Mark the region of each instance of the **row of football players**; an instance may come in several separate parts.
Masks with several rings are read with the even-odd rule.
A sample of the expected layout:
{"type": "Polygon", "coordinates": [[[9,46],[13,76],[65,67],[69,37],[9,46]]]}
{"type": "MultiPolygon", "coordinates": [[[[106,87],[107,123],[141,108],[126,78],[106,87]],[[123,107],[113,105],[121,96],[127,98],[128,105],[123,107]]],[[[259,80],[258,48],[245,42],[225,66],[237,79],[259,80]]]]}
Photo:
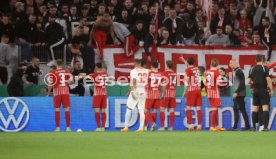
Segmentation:
{"type": "MultiPolygon", "coordinates": [[[[156,130],[156,123],[157,109],[160,109],[160,122],[161,124],[159,130],[165,130],[164,126],[165,118],[165,109],[169,107],[170,119],[169,130],[173,130],[175,114],[174,116],[174,110],[176,106],[176,89],[178,84],[177,79],[177,74],[173,69],[173,61],[166,61],[166,68],[165,72],[158,72],[158,62],[152,62],[150,69],[142,68],[140,59],[135,59],[134,65],[135,67],[130,74],[130,91],[127,103],[127,108],[125,116],[125,127],[120,131],[127,132],[132,110],[137,107],[139,111],[140,126],[137,132],[142,132],[147,129],[149,121],[151,124],[151,130],[156,130]]],[[[201,108],[202,104],[200,72],[198,68],[194,66],[195,62],[193,58],[188,58],[187,61],[183,58],[180,59],[187,64],[187,68],[185,71],[185,87],[183,95],[186,96],[186,115],[188,120],[189,126],[188,130],[192,131],[195,129],[192,118],[191,108],[196,106],[197,118],[197,130],[202,131],[202,115],[201,108]]],[[[56,60],[57,68],[51,71],[50,76],[51,82],[50,80],[49,92],[53,87],[56,127],[56,131],[60,131],[60,105],[62,104],[65,111],[66,127],[67,127],[66,131],[70,131],[70,98],[68,84],[69,86],[69,76],[65,76],[70,72],[62,68],[63,64],[62,60],[56,60]]],[[[107,88],[106,88],[108,76],[105,69],[101,63],[97,63],[95,67],[95,73],[88,75],[94,82],[94,94],[92,106],[94,110],[97,127],[96,131],[105,131],[107,98],[107,88]]],[[[218,65],[218,61],[214,59],[211,62],[211,68],[205,72],[205,80],[206,92],[212,108],[211,123],[210,131],[222,131],[225,129],[218,126],[218,109],[220,106],[220,97],[219,90],[216,84],[219,76],[218,65]]]]}
{"type": "MultiPolygon", "coordinates": [[[[127,108],[125,118],[125,127],[120,131],[124,132],[128,132],[128,127],[132,110],[136,107],[139,109],[140,126],[137,132],[143,132],[147,129],[149,121],[151,124],[151,130],[154,131],[156,127],[156,123],[157,109],[160,109],[160,122],[161,124],[159,130],[161,131],[165,130],[164,126],[165,116],[165,109],[169,107],[170,119],[169,130],[173,130],[175,114],[173,113],[176,106],[176,89],[179,83],[177,80],[177,74],[173,69],[173,61],[166,61],[166,68],[165,72],[158,72],[158,62],[152,62],[150,70],[146,69],[141,66],[141,60],[135,59],[135,67],[130,74],[130,93],[127,102],[127,108]]],[[[189,126],[188,130],[192,132],[195,128],[193,122],[191,109],[196,106],[197,114],[197,131],[202,131],[202,113],[201,108],[202,104],[201,87],[201,82],[199,69],[193,65],[195,62],[193,58],[188,58],[187,61],[183,58],[180,59],[187,64],[187,68],[185,71],[185,87],[183,96],[186,96],[186,115],[188,120],[189,126]]],[[[225,129],[218,126],[218,108],[221,106],[219,90],[217,84],[217,80],[220,75],[218,69],[218,61],[213,58],[210,69],[206,71],[204,83],[206,87],[207,98],[209,99],[210,105],[212,107],[211,124],[210,131],[224,131],[225,129]]]]}

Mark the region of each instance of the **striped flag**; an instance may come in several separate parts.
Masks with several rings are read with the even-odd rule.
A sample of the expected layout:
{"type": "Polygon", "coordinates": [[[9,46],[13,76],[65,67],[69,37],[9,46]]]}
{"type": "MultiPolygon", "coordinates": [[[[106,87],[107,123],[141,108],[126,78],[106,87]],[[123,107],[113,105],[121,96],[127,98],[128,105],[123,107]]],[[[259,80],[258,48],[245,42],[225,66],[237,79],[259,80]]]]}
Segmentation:
{"type": "Polygon", "coordinates": [[[209,28],[212,15],[212,0],[201,0],[201,4],[204,14],[205,12],[206,18],[206,24],[207,28],[209,28]]]}
{"type": "MultiPolygon", "coordinates": [[[[159,6],[157,2],[156,4],[156,14],[154,20],[155,26],[155,30],[154,41],[158,39],[158,24],[159,20],[158,15],[159,6]]],[[[157,51],[157,44],[153,43],[151,53],[151,58],[152,60],[156,60],[158,59],[157,56],[158,52],[157,51]]]]}

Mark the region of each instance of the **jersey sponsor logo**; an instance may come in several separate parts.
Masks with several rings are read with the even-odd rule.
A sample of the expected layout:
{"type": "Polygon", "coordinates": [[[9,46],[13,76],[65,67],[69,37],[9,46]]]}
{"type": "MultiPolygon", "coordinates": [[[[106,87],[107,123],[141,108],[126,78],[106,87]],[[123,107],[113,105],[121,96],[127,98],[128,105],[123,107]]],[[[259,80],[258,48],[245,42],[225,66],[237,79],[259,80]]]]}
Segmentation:
{"type": "Polygon", "coordinates": [[[5,132],[16,132],[20,131],[26,127],[29,121],[30,114],[29,111],[27,104],[22,100],[18,98],[12,97],[7,97],[9,98],[5,98],[0,101],[0,130],[4,131],[5,132]]]}

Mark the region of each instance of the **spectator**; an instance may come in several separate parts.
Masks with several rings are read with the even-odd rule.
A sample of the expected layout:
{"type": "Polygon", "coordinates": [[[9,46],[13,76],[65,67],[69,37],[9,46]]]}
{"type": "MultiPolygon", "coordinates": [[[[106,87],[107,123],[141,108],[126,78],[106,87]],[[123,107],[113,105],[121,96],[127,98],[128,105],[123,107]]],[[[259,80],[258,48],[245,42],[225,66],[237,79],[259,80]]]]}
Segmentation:
{"type": "Polygon", "coordinates": [[[43,29],[42,23],[38,22],[36,22],[35,35],[36,35],[35,38],[35,45],[45,45],[45,31],[43,29]]]}
{"type": "Polygon", "coordinates": [[[229,17],[225,14],[225,10],[224,7],[220,7],[218,11],[218,15],[215,16],[211,18],[210,29],[212,34],[215,34],[216,32],[216,30],[217,26],[222,27],[223,30],[225,30],[225,25],[232,25],[230,17],[229,17]]]}
{"type": "Polygon", "coordinates": [[[197,35],[195,40],[195,44],[202,46],[205,45],[206,40],[205,35],[204,29],[204,25],[202,21],[198,21],[197,24],[198,30],[197,35]]]}
{"type": "Polygon", "coordinates": [[[221,82],[221,86],[219,86],[220,94],[220,96],[230,96],[230,91],[229,82],[229,78],[227,74],[226,75],[226,71],[225,69],[221,67],[219,70],[220,74],[221,82]]]}
{"type": "Polygon", "coordinates": [[[38,58],[34,58],[32,59],[32,63],[31,65],[27,67],[26,74],[26,78],[27,84],[36,84],[37,86],[38,82],[38,78],[41,74],[41,72],[39,66],[40,64],[40,60],[38,58]]]}
{"type": "Polygon", "coordinates": [[[253,43],[252,38],[251,32],[249,30],[245,30],[243,37],[242,35],[240,39],[242,45],[245,46],[251,45],[253,43]]]}
{"type": "Polygon", "coordinates": [[[254,28],[256,29],[253,30],[257,30],[261,38],[262,42],[266,47],[268,50],[267,60],[269,61],[271,57],[272,49],[272,45],[276,44],[276,27],[274,23],[271,23],[268,17],[263,17],[262,20],[261,24],[254,28]]]}
{"type": "Polygon", "coordinates": [[[103,3],[102,3],[98,5],[98,12],[97,16],[103,16],[106,12],[106,5],[103,3]]]}
{"type": "Polygon", "coordinates": [[[98,1],[96,0],[91,0],[90,3],[90,13],[89,13],[91,16],[93,21],[95,21],[97,17],[98,13],[98,1]]]}
{"type": "Polygon", "coordinates": [[[69,17],[70,12],[68,4],[62,4],[61,9],[61,15],[62,19],[64,19],[66,24],[66,28],[69,28],[67,29],[68,31],[69,36],[70,34],[71,25],[69,17]]]}
{"type": "Polygon", "coordinates": [[[212,1],[212,9],[211,13],[212,13],[211,17],[213,17],[217,16],[219,8],[218,3],[217,1],[212,1]]]}
{"type": "Polygon", "coordinates": [[[34,9],[34,7],[32,6],[26,6],[26,11],[25,12],[28,17],[30,14],[35,14],[34,9]]]}
{"type": "MultiPolygon", "coordinates": [[[[53,5],[51,5],[49,9],[49,12],[47,16],[46,17],[45,22],[48,22],[49,21],[49,17],[55,17],[55,22],[61,25],[63,30],[64,36],[66,38],[68,38],[68,33],[69,35],[68,31],[67,22],[64,18],[63,19],[61,13],[57,10],[57,6],[53,5]]],[[[45,27],[47,27],[49,24],[50,23],[46,23],[45,27]]]]}
{"type": "Polygon", "coordinates": [[[169,17],[170,7],[171,6],[167,5],[164,7],[164,18],[168,18],[169,17]]]}
{"type": "Polygon", "coordinates": [[[73,68],[72,75],[74,76],[74,80],[77,80],[77,84],[74,84],[70,85],[70,89],[69,90],[70,94],[79,95],[77,96],[82,96],[84,95],[84,91],[83,80],[82,78],[78,78],[83,74],[84,74],[84,71],[82,70],[80,61],[75,61],[73,68]]]}
{"type": "Polygon", "coordinates": [[[134,15],[133,19],[135,19],[137,21],[143,21],[145,29],[148,25],[148,20],[150,20],[149,13],[148,12],[144,12],[142,8],[138,8],[136,13],[134,15]]]}
{"type": "Polygon", "coordinates": [[[8,95],[12,97],[22,97],[24,96],[23,77],[23,71],[22,69],[18,69],[14,75],[12,76],[10,81],[7,87],[8,95]]]}
{"type": "Polygon", "coordinates": [[[259,36],[258,32],[254,32],[252,37],[253,41],[253,43],[251,43],[255,46],[263,46],[263,45],[261,41],[260,34],[259,36]]]}
{"type": "Polygon", "coordinates": [[[19,22],[17,23],[15,28],[16,32],[16,36],[19,38],[19,42],[23,44],[26,43],[28,43],[33,44],[37,42],[35,41],[36,37],[35,31],[36,25],[36,16],[33,14],[32,14],[28,16],[28,20],[26,21],[19,22]]]}
{"type": "Polygon", "coordinates": [[[8,60],[7,55],[8,57],[8,52],[7,47],[8,47],[7,43],[9,42],[9,37],[5,34],[1,36],[0,51],[0,79],[2,84],[6,84],[8,80],[8,73],[7,68],[8,60]]]}
{"type": "Polygon", "coordinates": [[[90,7],[84,6],[81,8],[81,11],[80,16],[82,17],[86,17],[89,21],[93,20],[93,17],[90,15],[89,8],[90,7]]]}
{"type": "Polygon", "coordinates": [[[169,37],[169,31],[166,29],[164,29],[163,31],[162,29],[161,36],[158,41],[158,46],[169,45],[171,44],[169,37]]]}
{"type": "Polygon", "coordinates": [[[24,60],[30,60],[32,55],[31,44],[37,43],[35,42],[37,34],[36,36],[35,32],[36,24],[35,25],[36,20],[36,16],[31,14],[26,21],[18,21],[16,24],[15,28],[17,40],[17,42],[20,46],[21,44],[21,58],[24,60]]]}
{"type": "Polygon", "coordinates": [[[218,26],[216,30],[216,34],[210,36],[206,42],[206,45],[222,45],[226,46],[230,44],[230,41],[227,35],[223,34],[223,28],[219,26],[218,26]]]}
{"type": "Polygon", "coordinates": [[[12,18],[13,22],[23,21],[27,19],[27,17],[24,11],[25,11],[24,3],[20,2],[16,2],[15,6],[15,10],[16,11],[12,12],[12,18]]]}
{"type": "Polygon", "coordinates": [[[72,4],[70,7],[69,22],[73,22],[77,21],[79,16],[78,15],[78,10],[76,5],[72,4]]]}
{"type": "Polygon", "coordinates": [[[62,26],[56,22],[55,23],[56,17],[57,16],[50,16],[49,19],[49,24],[46,28],[45,31],[45,35],[47,35],[47,39],[46,37],[45,41],[48,47],[49,51],[49,56],[51,60],[47,65],[50,66],[54,64],[55,60],[54,51],[54,47],[62,46],[65,40],[62,26]]]}
{"type": "Polygon", "coordinates": [[[237,46],[241,45],[241,43],[239,37],[237,36],[233,33],[233,29],[231,25],[227,25],[225,26],[225,30],[226,36],[227,34],[230,41],[230,45],[233,46],[237,46]]]}
{"type": "Polygon", "coordinates": [[[35,13],[42,16],[44,16],[42,17],[46,16],[47,12],[47,6],[45,5],[41,5],[40,7],[39,5],[38,12],[39,13],[35,13]]]}
{"type": "Polygon", "coordinates": [[[126,10],[122,10],[121,15],[116,21],[120,23],[122,23],[128,28],[130,28],[133,24],[131,17],[128,15],[128,11],[125,9],[126,10]]]}
{"type": "MultiPolygon", "coordinates": [[[[231,23],[234,24],[236,23],[238,16],[238,10],[236,6],[232,6],[231,8],[230,6],[230,15],[231,23]]],[[[237,27],[238,29],[238,26],[234,26],[237,27]]]]}
{"type": "Polygon", "coordinates": [[[163,20],[163,25],[169,30],[170,36],[170,42],[171,40],[172,44],[176,44],[179,39],[180,39],[181,35],[181,29],[183,25],[184,22],[183,21],[181,18],[176,16],[177,14],[176,15],[176,11],[175,9],[171,9],[170,12],[170,16],[167,18],[163,20]]]}
{"type": "Polygon", "coordinates": [[[132,0],[125,0],[123,4],[124,10],[125,8],[128,12],[128,15],[132,18],[133,14],[134,16],[135,9],[134,11],[134,6],[132,5],[134,5],[132,0]]]}
{"type": "Polygon", "coordinates": [[[195,11],[194,2],[191,0],[189,0],[187,4],[187,6],[183,13],[183,15],[187,14],[185,15],[188,16],[192,19],[190,20],[195,20],[196,15],[195,11]]]}
{"type": "Polygon", "coordinates": [[[154,44],[157,44],[156,32],[156,28],[155,24],[151,24],[149,28],[149,32],[146,36],[144,42],[144,46],[145,52],[147,56],[147,59],[150,63],[151,59],[151,55],[154,54],[153,50],[152,48],[150,52],[149,47],[150,47],[154,44]]]}
{"type": "Polygon", "coordinates": [[[205,22],[206,21],[206,17],[204,16],[203,11],[202,9],[197,9],[196,13],[196,17],[195,18],[196,22],[200,22],[198,21],[205,22]]]}
{"type": "Polygon", "coordinates": [[[80,22],[78,26],[72,29],[72,37],[77,37],[75,36],[79,37],[81,34],[88,35],[89,35],[90,28],[87,26],[87,19],[86,17],[82,17],[80,20],[80,22]]]}
{"type": "Polygon", "coordinates": [[[247,17],[247,12],[245,10],[241,10],[240,13],[240,17],[237,21],[236,24],[237,22],[237,28],[241,30],[243,34],[248,28],[251,28],[251,23],[249,19],[247,17]]]}
{"type": "Polygon", "coordinates": [[[183,43],[185,45],[191,45],[195,43],[195,40],[197,36],[198,30],[198,29],[197,25],[196,25],[194,20],[188,19],[187,20],[185,24],[184,24],[182,29],[183,43]]]}
{"type": "Polygon", "coordinates": [[[110,3],[107,7],[107,10],[113,22],[116,18],[115,11],[114,9],[114,5],[110,3]]]}
{"type": "Polygon", "coordinates": [[[15,33],[14,33],[15,31],[12,25],[9,21],[9,17],[8,16],[4,14],[4,15],[1,16],[0,29],[0,36],[1,38],[3,34],[4,36],[4,34],[9,36],[9,43],[14,43],[15,37],[15,33]]]}
{"type": "Polygon", "coordinates": [[[138,20],[136,23],[136,24],[131,30],[131,34],[125,38],[124,46],[124,50],[126,54],[126,56],[131,56],[137,52],[139,48],[143,46],[145,35],[145,31],[143,21],[138,20]]]}
{"type": "Polygon", "coordinates": [[[112,23],[111,19],[102,17],[98,17],[95,23],[91,32],[90,39],[89,45],[90,44],[92,44],[92,39],[94,39],[98,50],[99,52],[99,57],[102,61],[103,57],[103,48],[107,43],[108,38],[108,34],[115,34],[111,32],[112,27],[112,23]]]}

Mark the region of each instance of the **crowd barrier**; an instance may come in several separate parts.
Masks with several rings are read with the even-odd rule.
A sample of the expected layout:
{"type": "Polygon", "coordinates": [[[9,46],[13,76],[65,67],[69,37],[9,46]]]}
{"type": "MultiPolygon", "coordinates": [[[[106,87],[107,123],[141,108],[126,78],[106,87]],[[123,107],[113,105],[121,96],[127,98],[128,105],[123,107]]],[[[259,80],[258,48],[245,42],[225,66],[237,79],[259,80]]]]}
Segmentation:
{"type": "MultiPolygon", "coordinates": [[[[24,97],[20,98],[8,97],[6,98],[0,98],[0,131],[3,132],[50,132],[55,130],[55,123],[53,103],[52,97],[24,97]]],[[[93,99],[90,97],[71,97],[71,128],[73,132],[80,128],[83,131],[92,131],[96,129],[96,124],[94,118],[94,113],[91,104],[93,99]]],[[[126,107],[127,97],[110,96],[112,97],[108,97],[107,119],[106,128],[107,131],[119,131],[124,125],[124,118],[126,107]]],[[[234,117],[232,108],[233,102],[231,97],[222,97],[222,106],[219,112],[219,124],[227,129],[232,128],[234,117]]],[[[174,130],[187,130],[187,119],[185,113],[185,99],[177,98],[177,106],[175,112],[175,121],[174,130]]],[[[203,97],[203,104],[202,108],[203,112],[203,129],[207,131],[210,126],[210,114],[211,110],[207,99],[203,97]]],[[[270,117],[269,128],[272,130],[276,130],[275,116],[276,114],[276,99],[274,96],[271,100],[270,117]]],[[[130,125],[130,130],[136,130],[139,125],[138,115],[137,110],[133,110],[130,125]]],[[[246,106],[247,112],[251,121],[250,109],[251,103],[251,98],[247,97],[246,99],[246,106]]],[[[61,130],[64,132],[65,128],[64,112],[62,108],[61,113],[61,130]]],[[[165,125],[167,128],[169,121],[169,113],[166,113],[166,120],[165,125]]],[[[244,127],[244,122],[242,119],[238,128],[244,127]]],[[[159,127],[159,113],[158,111],[157,124],[159,127]]],[[[195,111],[193,111],[193,119],[195,116],[195,111]]]]}

